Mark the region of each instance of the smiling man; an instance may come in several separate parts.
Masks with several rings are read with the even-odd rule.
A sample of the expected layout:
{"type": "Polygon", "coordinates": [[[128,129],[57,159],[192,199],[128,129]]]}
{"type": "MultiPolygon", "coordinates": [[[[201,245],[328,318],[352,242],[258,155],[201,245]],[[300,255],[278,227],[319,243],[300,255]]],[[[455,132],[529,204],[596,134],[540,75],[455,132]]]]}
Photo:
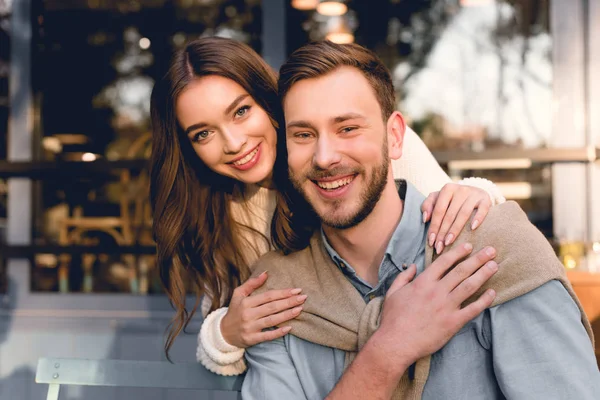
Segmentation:
{"type": "MultiPolygon", "coordinates": [[[[478,231],[465,231],[437,259],[426,243],[428,226],[422,222],[419,209],[424,199],[408,181],[393,182],[389,160],[401,158],[405,125],[402,115],[395,108],[394,91],[388,71],[373,53],[359,46],[317,42],[297,50],[280,70],[279,88],[285,115],[286,133],[278,138],[286,143],[291,185],[280,199],[273,224],[274,240],[284,247],[284,252],[266,254],[255,266],[254,275],[267,270],[270,278],[261,290],[285,287],[302,287],[308,298],[298,319],[289,322],[291,333],[280,339],[255,345],[246,351],[249,367],[241,395],[246,399],[384,399],[388,398],[431,399],[597,399],[600,395],[600,375],[595,362],[589,324],[550,245],[513,201],[494,207],[478,231]],[[284,220],[291,224],[293,236],[281,226],[284,220]]],[[[285,179],[277,185],[286,189],[285,179]]]]}

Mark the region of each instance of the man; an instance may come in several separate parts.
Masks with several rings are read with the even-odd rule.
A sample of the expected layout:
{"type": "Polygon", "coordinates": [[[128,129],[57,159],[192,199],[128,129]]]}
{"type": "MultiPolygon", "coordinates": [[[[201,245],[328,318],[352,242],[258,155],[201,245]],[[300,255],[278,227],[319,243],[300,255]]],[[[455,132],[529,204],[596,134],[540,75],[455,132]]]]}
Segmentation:
{"type": "Polygon", "coordinates": [[[308,297],[299,320],[290,322],[292,333],[275,341],[263,343],[247,349],[248,370],[241,395],[247,399],[307,398],[358,399],[410,398],[437,399],[595,399],[600,398],[600,374],[596,366],[589,324],[550,246],[513,202],[495,207],[478,230],[463,232],[452,246],[435,260],[432,249],[426,245],[427,227],[420,218],[419,207],[424,199],[410,184],[402,181],[398,190],[389,168],[390,160],[401,157],[405,125],[401,114],[394,110],[394,93],[389,73],[373,53],[356,45],[338,45],[322,41],[298,49],[281,69],[279,86],[285,115],[285,132],[290,181],[312,208],[321,226],[314,225],[293,190],[287,190],[274,219],[274,240],[291,254],[270,253],[257,263],[254,274],[269,270],[268,288],[302,286],[308,297]],[[475,254],[448,272],[447,262],[454,264],[473,250],[475,254]],[[497,270],[485,290],[471,296],[497,270]],[[492,307],[484,311],[494,295],[489,286],[498,291],[492,307]],[[284,220],[291,221],[291,230],[280,227],[284,220]],[[282,237],[283,232],[294,232],[294,238],[282,237]]]}

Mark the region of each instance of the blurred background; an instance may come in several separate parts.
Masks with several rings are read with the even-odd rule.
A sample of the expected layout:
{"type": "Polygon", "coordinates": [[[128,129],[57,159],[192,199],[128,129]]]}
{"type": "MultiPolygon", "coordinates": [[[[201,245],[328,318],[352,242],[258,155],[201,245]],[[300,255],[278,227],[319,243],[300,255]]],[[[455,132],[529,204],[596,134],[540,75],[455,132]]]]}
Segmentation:
{"type": "MultiPolygon", "coordinates": [[[[0,0],[0,399],[44,399],[46,387],[32,382],[38,357],[117,358],[147,360],[163,360],[163,333],[172,313],[160,286],[154,264],[147,168],[150,138],[149,101],[153,85],[168,63],[172,52],[193,38],[223,35],[249,44],[276,70],[294,49],[311,40],[326,39],[342,43],[355,42],[374,50],[391,70],[397,91],[398,107],[453,179],[479,175],[495,182],[508,199],[516,200],[556,249],[598,333],[600,327],[600,0],[93,0],[0,0]]],[[[183,397],[181,393],[164,390],[86,389],[74,387],[62,392],[65,399],[125,398],[172,399],[183,397]]],[[[199,320],[176,343],[172,354],[175,361],[193,361],[199,320]]]]}

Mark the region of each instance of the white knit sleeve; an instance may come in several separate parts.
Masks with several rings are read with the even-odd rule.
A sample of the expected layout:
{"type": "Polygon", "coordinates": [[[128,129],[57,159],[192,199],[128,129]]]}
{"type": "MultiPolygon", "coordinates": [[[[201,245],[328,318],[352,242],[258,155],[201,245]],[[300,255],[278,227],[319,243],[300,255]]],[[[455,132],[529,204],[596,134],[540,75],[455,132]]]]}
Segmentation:
{"type": "Polygon", "coordinates": [[[504,203],[506,200],[502,194],[500,190],[492,181],[483,178],[473,177],[468,178],[464,178],[457,182],[458,184],[470,186],[479,188],[487,192],[490,197],[493,206],[504,203]]]}
{"type": "Polygon", "coordinates": [[[232,345],[226,342],[221,333],[221,320],[228,311],[228,307],[223,307],[212,312],[205,318],[198,336],[198,345],[196,355],[197,360],[203,364],[207,369],[217,374],[228,376],[242,374],[246,369],[246,365],[244,357],[245,350],[232,345]]]}

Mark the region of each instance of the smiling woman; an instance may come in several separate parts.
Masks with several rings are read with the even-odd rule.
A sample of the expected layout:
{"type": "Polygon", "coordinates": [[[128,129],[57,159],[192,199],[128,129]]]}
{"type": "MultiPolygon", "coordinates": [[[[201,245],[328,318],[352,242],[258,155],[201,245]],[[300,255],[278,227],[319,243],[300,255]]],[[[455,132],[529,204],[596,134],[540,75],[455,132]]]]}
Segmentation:
{"type": "Polygon", "coordinates": [[[176,102],[176,111],[179,124],[184,130],[195,152],[205,165],[213,171],[241,182],[269,186],[275,159],[276,135],[272,120],[264,109],[260,107],[244,88],[232,80],[221,76],[204,76],[193,81],[183,90],[176,102]]]}

